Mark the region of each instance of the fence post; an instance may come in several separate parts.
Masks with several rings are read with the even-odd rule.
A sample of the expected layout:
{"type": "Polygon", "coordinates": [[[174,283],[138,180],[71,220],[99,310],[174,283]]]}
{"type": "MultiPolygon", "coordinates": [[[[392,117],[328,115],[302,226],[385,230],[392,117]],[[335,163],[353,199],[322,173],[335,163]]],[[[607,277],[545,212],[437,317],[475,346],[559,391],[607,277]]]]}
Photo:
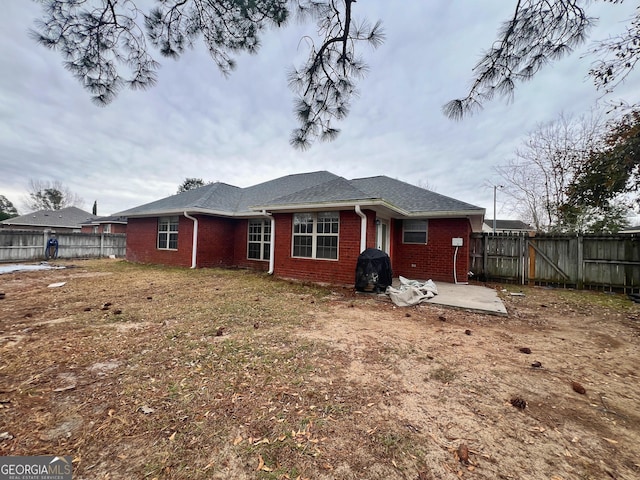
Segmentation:
{"type": "Polygon", "coordinates": [[[576,283],[577,289],[583,289],[584,285],[584,258],[583,241],[583,237],[582,233],[578,233],[577,236],[577,276],[576,283]]]}
{"type": "Polygon", "coordinates": [[[48,242],[49,233],[50,231],[44,228],[43,233],[43,246],[41,250],[41,253],[42,257],[38,256],[38,258],[44,258],[45,262],[47,259],[47,255],[46,251],[48,242]]]}
{"type": "Polygon", "coordinates": [[[483,257],[482,264],[482,269],[485,279],[489,279],[487,262],[488,256],[487,250],[488,246],[488,238],[489,234],[483,231],[482,238],[482,253],[483,257]]]}
{"type": "Polygon", "coordinates": [[[525,283],[525,263],[526,265],[525,258],[526,257],[525,250],[525,244],[523,235],[519,234],[518,239],[519,256],[518,261],[519,270],[521,273],[521,284],[524,285],[525,283]]]}
{"type": "Polygon", "coordinates": [[[529,238],[527,242],[528,256],[528,260],[529,260],[528,264],[529,268],[528,283],[530,285],[535,285],[536,275],[536,253],[535,249],[533,245],[533,240],[529,238]]]}

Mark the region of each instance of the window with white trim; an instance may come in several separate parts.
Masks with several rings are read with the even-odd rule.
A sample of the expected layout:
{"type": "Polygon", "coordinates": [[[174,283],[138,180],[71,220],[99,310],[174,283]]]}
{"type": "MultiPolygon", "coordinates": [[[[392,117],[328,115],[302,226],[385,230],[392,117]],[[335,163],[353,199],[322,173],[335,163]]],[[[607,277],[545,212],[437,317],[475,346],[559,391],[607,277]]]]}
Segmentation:
{"type": "Polygon", "coordinates": [[[428,239],[428,220],[403,220],[403,243],[408,244],[426,244],[428,239]]]}
{"type": "Polygon", "coordinates": [[[171,217],[160,217],[158,220],[158,229],[157,248],[167,250],[176,250],[178,247],[178,232],[179,216],[173,216],[171,217]]]}
{"type": "Polygon", "coordinates": [[[260,219],[258,220],[249,220],[248,227],[248,249],[247,258],[258,260],[270,260],[271,240],[271,222],[268,220],[260,219]]]}
{"type": "Polygon", "coordinates": [[[107,223],[105,224],[103,224],[103,233],[111,233],[111,224],[107,223]]]}
{"type": "Polygon", "coordinates": [[[339,212],[319,212],[315,213],[299,213],[293,215],[293,241],[292,256],[297,257],[323,259],[338,259],[339,225],[339,212]]]}

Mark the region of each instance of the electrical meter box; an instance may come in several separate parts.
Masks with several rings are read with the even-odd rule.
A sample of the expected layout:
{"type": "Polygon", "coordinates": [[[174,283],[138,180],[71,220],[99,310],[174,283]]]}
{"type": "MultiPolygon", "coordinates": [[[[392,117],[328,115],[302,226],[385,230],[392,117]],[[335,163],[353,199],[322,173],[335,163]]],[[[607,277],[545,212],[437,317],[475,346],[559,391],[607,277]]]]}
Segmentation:
{"type": "Polygon", "coordinates": [[[463,238],[457,237],[456,238],[452,238],[452,246],[457,247],[463,246],[463,238]]]}

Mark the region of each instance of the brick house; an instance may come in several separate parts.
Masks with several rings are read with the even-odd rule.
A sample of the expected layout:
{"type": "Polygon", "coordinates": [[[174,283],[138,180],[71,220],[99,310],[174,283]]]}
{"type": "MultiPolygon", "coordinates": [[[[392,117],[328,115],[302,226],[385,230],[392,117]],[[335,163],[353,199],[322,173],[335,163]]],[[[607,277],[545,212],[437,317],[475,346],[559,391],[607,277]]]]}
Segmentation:
{"type": "Polygon", "coordinates": [[[127,221],[126,217],[118,216],[103,216],[99,217],[96,217],[83,223],[81,226],[81,233],[91,233],[95,234],[100,233],[106,233],[117,234],[126,233],[127,221]]]}
{"type": "Polygon", "coordinates": [[[128,261],[191,267],[241,267],[267,271],[279,277],[335,284],[353,284],[358,256],[366,248],[377,248],[389,254],[394,275],[417,279],[430,279],[449,282],[466,281],[469,268],[469,237],[472,231],[481,231],[485,209],[384,176],[348,180],[326,171],[286,176],[247,188],[241,188],[218,182],[117,213],[127,218],[127,256],[128,261]],[[454,277],[454,253],[456,258],[456,272],[454,277]]]}

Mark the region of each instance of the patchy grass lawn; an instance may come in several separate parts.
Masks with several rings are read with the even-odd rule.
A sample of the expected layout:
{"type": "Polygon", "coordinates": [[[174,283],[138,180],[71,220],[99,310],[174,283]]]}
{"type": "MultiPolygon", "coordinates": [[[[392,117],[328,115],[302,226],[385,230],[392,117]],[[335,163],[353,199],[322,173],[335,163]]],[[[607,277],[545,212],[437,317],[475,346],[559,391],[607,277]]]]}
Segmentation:
{"type": "Polygon", "coordinates": [[[640,308],[621,295],[536,288],[505,287],[526,293],[524,297],[504,297],[510,317],[496,317],[426,305],[402,309],[375,295],[356,295],[349,289],[319,287],[283,281],[250,272],[210,269],[193,270],[130,264],[121,260],[69,261],[66,269],[0,275],[0,375],[0,455],[73,455],[75,479],[223,479],[521,479],[633,479],[640,478],[640,385],[637,366],[640,362],[640,308]],[[67,282],[59,288],[48,288],[54,282],[67,282]]]}

